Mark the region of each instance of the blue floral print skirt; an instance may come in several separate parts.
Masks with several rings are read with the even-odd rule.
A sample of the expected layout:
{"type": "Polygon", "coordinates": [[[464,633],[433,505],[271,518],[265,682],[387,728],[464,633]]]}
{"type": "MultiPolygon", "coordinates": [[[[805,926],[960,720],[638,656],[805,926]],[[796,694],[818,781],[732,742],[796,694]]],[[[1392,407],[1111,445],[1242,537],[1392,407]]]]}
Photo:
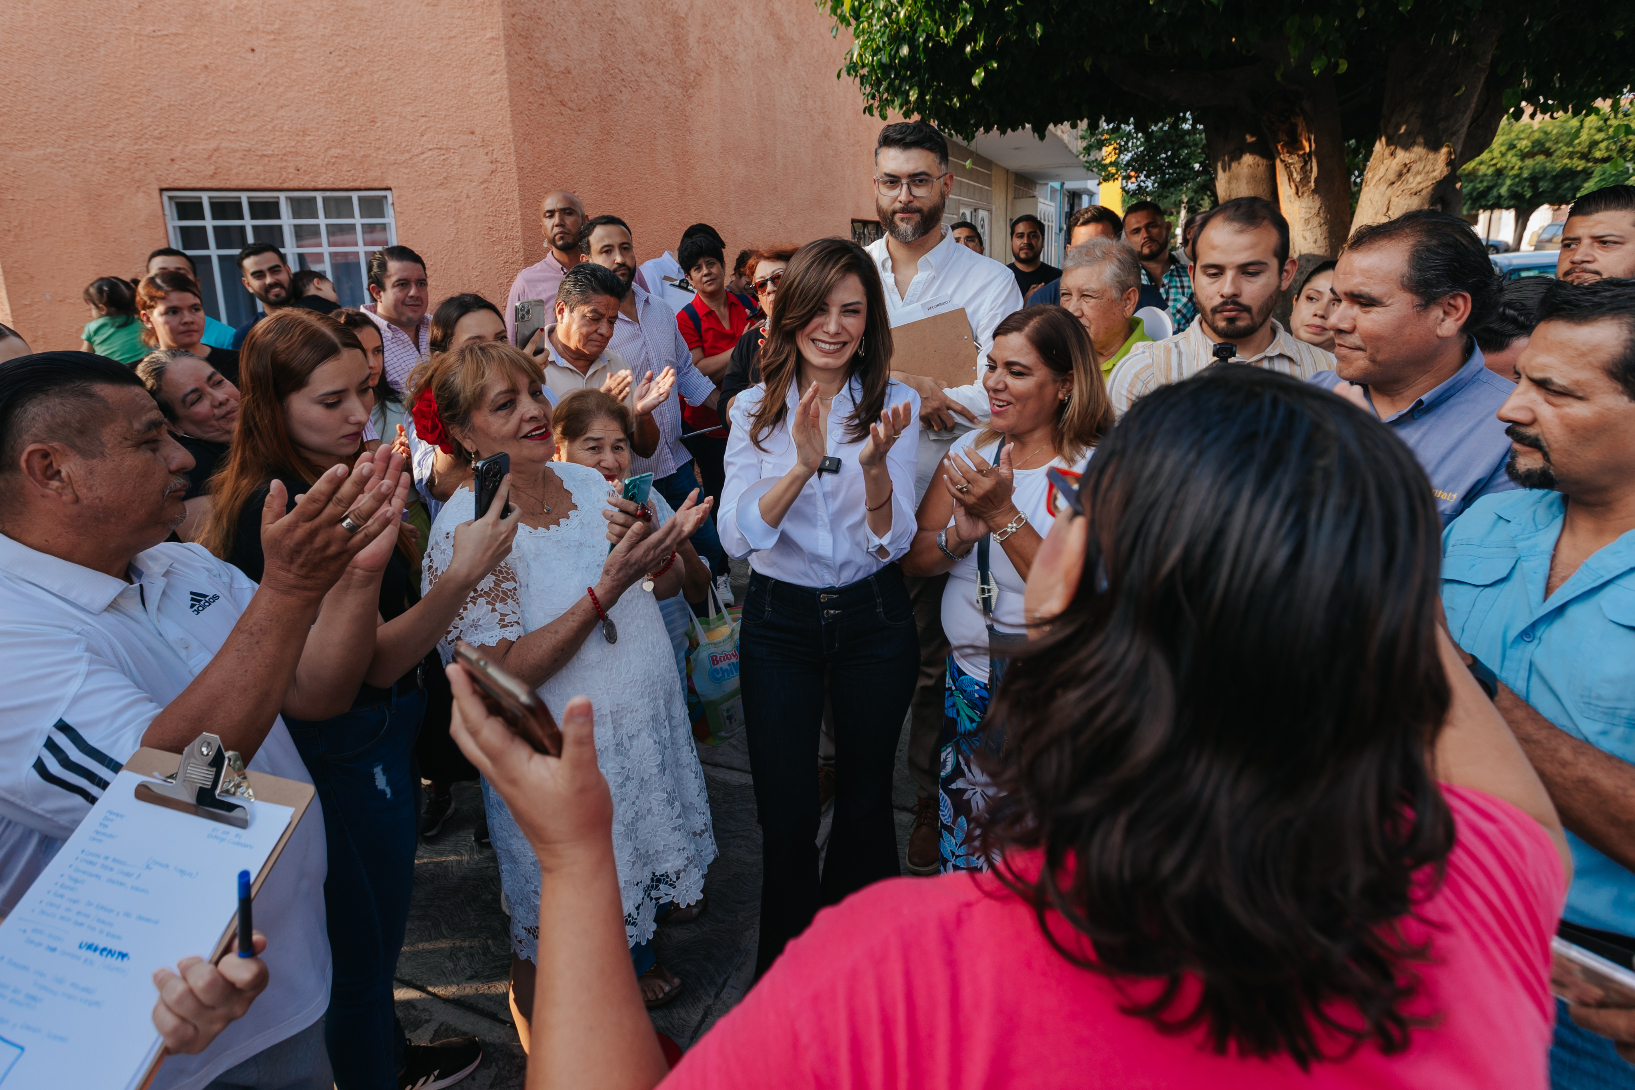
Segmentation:
{"type": "Polygon", "coordinates": [[[940,737],[940,769],[939,798],[941,871],[988,870],[990,864],[973,846],[972,828],[975,818],[984,810],[994,791],[990,782],[977,763],[977,753],[992,744],[982,733],[990,698],[988,685],[961,669],[949,655],[945,675],[945,712],[940,737]]]}

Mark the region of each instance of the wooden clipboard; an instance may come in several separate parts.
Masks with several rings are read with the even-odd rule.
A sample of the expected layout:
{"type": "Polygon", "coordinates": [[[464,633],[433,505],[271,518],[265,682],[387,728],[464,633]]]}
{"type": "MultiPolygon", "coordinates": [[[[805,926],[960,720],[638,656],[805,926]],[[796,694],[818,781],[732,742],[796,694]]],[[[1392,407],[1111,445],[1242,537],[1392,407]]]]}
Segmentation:
{"type": "MultiPolygon", "coordinates": [[[[247,770],[245,774],[257,800],[289,807],[293,810],[290,821],[260,870],[252,879],[252,897],[259,894],[261,888],[315,797],[313,785],[247,770]]],[[[172,776],[177,773],[181,760],[178,754],[142,746],[127,761],[123,768],[134,773],[157,778],[172,776]]],[[[214,946],[209,959],[213,965],[232,951],[236,943],[237,917],[236,911],[214,946]]],[[[141,1090],[148,1090],[168,1052],[162,1047],[140,1084],[141,1090]]]]}
{"type": "Polygon", "coordinates": [[[977,346],[973,341],[969,319],[963,307],[892,328],[893,354],[891,369],[909,374],[940,380],[950,387],[966,386],[978,380],[977,346]]]}

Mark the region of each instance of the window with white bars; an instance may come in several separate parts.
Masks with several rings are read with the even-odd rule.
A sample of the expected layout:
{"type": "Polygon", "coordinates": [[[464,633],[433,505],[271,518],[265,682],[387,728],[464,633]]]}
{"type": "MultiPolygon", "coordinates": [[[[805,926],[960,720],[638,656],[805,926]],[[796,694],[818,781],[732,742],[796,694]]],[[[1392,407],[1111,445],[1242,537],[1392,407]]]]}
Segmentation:
{"type": "Polygon", "coordinates": [[[365,270],[368,252],[397,243],[390,191],[314,192],[164,192],[162,196],[171,244],[187,253],[196,264],[208,314],[234,327],[252,320],[259,304],[243,286],[236,258],[240,248],[251,242],[267,242],[281,248],[292,270],[309,269],[320,271],[335,284],[342,306],[358,307],[369,301],[365,270]]]}

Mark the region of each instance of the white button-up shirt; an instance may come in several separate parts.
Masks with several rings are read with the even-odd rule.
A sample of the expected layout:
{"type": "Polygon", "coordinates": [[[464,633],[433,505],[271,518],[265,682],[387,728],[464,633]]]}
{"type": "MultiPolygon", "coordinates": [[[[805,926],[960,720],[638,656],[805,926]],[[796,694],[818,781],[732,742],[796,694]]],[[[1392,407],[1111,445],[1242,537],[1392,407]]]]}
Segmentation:
{"type": "MultiPolygon", "coordinates": [[[[886,237],[880,238],[866,248],[880,272],[892,328],[959,308],[965,310],[978,351],[978,367],[992,348],[993,329],[1005,318],[1025,305],[1013,274],[1007,267],[956,242],[944,226],[940,243],[919,259],[917,270],[906,294],[898,294],[886,237]]],[[[922,428],[918,442],[918,467],[914,495],[917,504],[953,440],[975,426],[956,414],[954,429],[943,433],[922,428]]],[[[980,426],[988,420],[989,406],[986,392],[978,381],[964,386],[949,388],[943,393],[975,413],[980,426]]]]}
{"type": "Polygon", "coordinates": [[[666,478],[692,457],[679,439],[683,429],[680,399],[695,407],[704,403],[716,390],[715,384],[698,370],[676,322],[676,312],[646,290],[634,284],[630,287],[635,300],[636,320],[620,312],[608,348],[624,359],[633,373],[633,390],[650,370],[656,376],[669,366],[677,375],[669,397],[651,413],[660,433],[659,445],[650,459],[632,455],[630,474],[652,472],[656,480],[666,478]]]}
{"type": "MultiPolygon", "coordinates": [[[[752,387],[736,397],[732,409],[718,527],[724,550],[734,558],[749,557],[752,569],[768,577],[808,588],[844,586],[874,574],[908,550],[916,530],[912,491],[917,455],[919,396],[895,380],[888,387],[885,408],[907,402],[914,412],[911,422],[887,453],[887,467],[892,486],[890,532],[882,539],[867,526],[865,484],[858,456],[864,442],[846,439],[847,425],[862,387],[855,377],[832,399],[827,424],[827,451],[843,463],[839,472],[816,475],[808,480],[778,527],[769,526],[759,513],[759,500],[798,462],[789,427],[789,416],[756,447],[751,441],[752,419],[766,388],[752,387]]],[[[792,382],[787,402],[791,413],[799,401],[792,382]]]]}
{"type": "Polygon", "coordinates": [[[401,329],[379,314],[375,303],[364,304],[361,310],[377,325],[382,338],[385,376],[390,385],[401,393],[406,392],[409,374],[429,353],[430,315],[423,314],[413,340],[401,329]]]}
{"type": "MultiPolygon", "coordinates": [[[[193,544],[161,544],[134,557],[128,582],[47,554],[0,535],[0,653],[9,671],[0,693],[0,872],[0,907],[9,912],[138,747],[152,720],[202,672],[229,636],[257,587],[239,571],[193,544]]],[[[166,1090],[199,1088],[230,1067],[312,1025],[328,1007],[331,966],[323,893],[327,860],[322,812],[315,806],[308,809],[256,899],[258,923],[269,933],[269,985],[245,1017],[230,1025],[201,1055],[167,1057],[155,1082],[166,1090]]],[[[250,769],[306,783],[312,781],[280,717],[251,761],[250,769]]],[[[199,955],[208,955],[213,936],[200,936],[199,955]]]]}

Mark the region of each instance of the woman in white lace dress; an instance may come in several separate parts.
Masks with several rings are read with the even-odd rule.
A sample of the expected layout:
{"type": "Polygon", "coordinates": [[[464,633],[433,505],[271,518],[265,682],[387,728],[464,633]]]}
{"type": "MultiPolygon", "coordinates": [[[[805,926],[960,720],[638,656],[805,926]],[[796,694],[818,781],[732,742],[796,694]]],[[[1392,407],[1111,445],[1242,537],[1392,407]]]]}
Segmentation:
{"type": "MultiPolygon", "coordinates": [[[[586,466],[551,462],[550,408],[538,363],[508,344],[465,345],[422,365],[411,380],[417,421],[433,419],[442,435],[420,434],[430,442],[457,444],[474,460],[505,452],[512,471],[497,500],[520,507],[521,523],[512,554],[477,589],[441,644],[446,661],[458,639],[483,648],[505,669],[533,685],[557,716],[575,695],[589,695],[602,728],[597,753],[615,800],[615,850],[629,944],[645,994],[656,1003],[671,999],[681,981],[654,964],[650,946],[658,913],[671,904],[686,906],[700,900],[706,868],[716,853],[706,791],[657,598],[679,592],[682,571],[674,547],[696,529],[709,508],[686,505],[661,528],[646,522],[624,534],[610,552],[606,506],[630,503],[612,499],[602,474],[586,466]],[[435,402],[436,416],[429,416],[423,397],[435,402]]],[[[500,798],[484,785],[489,825],[512,918],[512,1007],[522,1042],[529,1042],[540,878],[535,856],[500,798]]],[[[449,562],[453,529],[473,517],[474,498],[469,485],[452,494],[432,528],[424,562],[428,585],[436,582],[449,562]]]]}

